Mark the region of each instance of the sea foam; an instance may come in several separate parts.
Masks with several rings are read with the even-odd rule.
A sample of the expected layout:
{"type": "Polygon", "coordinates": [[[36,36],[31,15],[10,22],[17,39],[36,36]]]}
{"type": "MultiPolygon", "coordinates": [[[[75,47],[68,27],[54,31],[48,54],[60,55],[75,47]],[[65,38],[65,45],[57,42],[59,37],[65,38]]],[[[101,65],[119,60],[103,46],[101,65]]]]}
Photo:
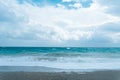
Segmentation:
{"type": "Polygon", "coordinates": [[[120,48],[68,48],[70,49],[66,48],[25,48],[21,47],[23,48],[0,48],[0,66],[41,66],[53,68],[64,69],[92,69],[90,70],[97,69],[120,69],[120,48]]]}

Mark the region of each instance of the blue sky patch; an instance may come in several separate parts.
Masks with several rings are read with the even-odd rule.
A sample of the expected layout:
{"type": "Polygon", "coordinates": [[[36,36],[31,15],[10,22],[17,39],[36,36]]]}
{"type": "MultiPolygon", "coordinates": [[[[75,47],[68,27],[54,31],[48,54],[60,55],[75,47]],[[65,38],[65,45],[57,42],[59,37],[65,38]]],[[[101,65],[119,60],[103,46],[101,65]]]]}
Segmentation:
{"type": "Polygon", "coordinates": [[[81,6],[85,8],[90,7],[90,6],[93,1],[91,0],[80,0],[77,2],[75,1],[65,2],[61,0],[18,0],[19,3],[22,4],[25,2],[27,2],[33,5],[36,5],[41,7],[48,6],[52,6],[57,7],[58,3],[59,4],[63,6],[68,9],[76,9],[74,8],[76,7],[72,6],[69,5],[73,5],[77,3],[81,4],[81,6]]]}

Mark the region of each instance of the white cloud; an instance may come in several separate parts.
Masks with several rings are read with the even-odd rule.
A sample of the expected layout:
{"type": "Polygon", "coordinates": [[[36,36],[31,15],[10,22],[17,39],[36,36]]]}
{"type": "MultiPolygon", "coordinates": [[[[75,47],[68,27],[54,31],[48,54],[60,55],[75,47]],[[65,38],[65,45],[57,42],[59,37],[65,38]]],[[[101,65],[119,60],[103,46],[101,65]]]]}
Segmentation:
{"type": "Polygon", "coordinates": [[[70,4],[69,7],[77,8],[77,9],[82,7],[83,6],[79,3],[73,3],[75,4],[70,4]]]}
{"type": "Polygon", "coordinates": [[[95,0],[102,6],[106,6],[107,8],[106,12],[111,14],[115,16],[120,16],[120,5],[119,7],[120,3],[120,0],[95,0]]]}
{"type": "Polygon", "coordinates": [[[61,0],[64,2],[71,2],[73,0],[61,0]]]}
{"type": "MultiPolygon", "coordinates": [[[[97,32],[98,31],[101,31],[98,33],[102,33],[102,35],[107,36],[111,39],[116,39],[112,41],[115,42],[119,42],[120,40],[118,37],[119,37],[119,34],[117,33],[112,34],[107,32],[107,30],[102,30],[98,30],[99,28],[100,27],[110,23],[119,23],[120,19],[119,17],[115,16],[112,15],[105,12],[107,8],[106,6],[102,6],[97,2],[99,1],[94,0],[93,4],[88,8],[69,9],[63,8],[61,8],[65,6],[58,5],[61,6],[56,8],[57,7],[46,6],[44,7],[34,6],[28,3],[20,4],[16,2],[18,1],[12,0],[13,1],[5,0],[1,0],[0,3],[0,11],[1,11],[5,14],[1,14],[0,17],[1,17],[0,22],[0,36],[4,36],[5,37],[0,37],[2,40],[2,38],[21,39],[38,40],[36,41],[43,40],[44,40],[52,42],[60,43],[68,41],[83,41],[84,43],[84,40],[88,41],[92,39],[93,37],[97,32]],[[103,33],[102,31],[103,31],[105,32],[103,33]]],[[[81,7],[81,5],[79,4],[74,4],[73,6],[77,7],[81,7]]],[[[65,1],[72,1],[70,0],[62,0],[65,1]]],[[[99,38],[103,39],[105,38],[101,37],[99,38]]],[[[98,38],[98,36],[94,36],[97,38],[98,38]]]]}
{"type": "Polygon", "coordinates": [[[76,2],[85,1],[87,0],[61,0],[64,2],[76,2]]]}

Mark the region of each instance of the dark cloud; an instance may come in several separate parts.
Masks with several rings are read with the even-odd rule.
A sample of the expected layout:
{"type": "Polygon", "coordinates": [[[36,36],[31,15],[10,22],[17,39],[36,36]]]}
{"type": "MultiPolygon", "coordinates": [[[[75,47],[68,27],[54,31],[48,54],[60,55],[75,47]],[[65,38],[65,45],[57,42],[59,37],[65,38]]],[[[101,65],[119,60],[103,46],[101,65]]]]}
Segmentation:
{"type": "Polygon", "coordinates": [[[103,25],[99,27],[98,28],[99,32],[101,29],[101,31],[112,32],[120,32],[120,23],[118,22],[116,23],[108,23],[103,25]]]}

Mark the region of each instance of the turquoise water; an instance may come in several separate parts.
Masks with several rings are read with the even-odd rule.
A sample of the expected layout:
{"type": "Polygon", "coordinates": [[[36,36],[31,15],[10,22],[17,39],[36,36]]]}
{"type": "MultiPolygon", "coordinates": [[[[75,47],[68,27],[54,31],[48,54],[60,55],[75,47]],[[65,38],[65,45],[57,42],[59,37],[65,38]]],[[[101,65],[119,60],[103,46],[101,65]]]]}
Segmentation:
{"type": "Polygon", "coordinates": [[[84,47],[86,48],[72,47],[0,47],[0,66],[41,66],[54,68],[67,69],[120,69],[120,48],[90,48],[84,47]]]}

